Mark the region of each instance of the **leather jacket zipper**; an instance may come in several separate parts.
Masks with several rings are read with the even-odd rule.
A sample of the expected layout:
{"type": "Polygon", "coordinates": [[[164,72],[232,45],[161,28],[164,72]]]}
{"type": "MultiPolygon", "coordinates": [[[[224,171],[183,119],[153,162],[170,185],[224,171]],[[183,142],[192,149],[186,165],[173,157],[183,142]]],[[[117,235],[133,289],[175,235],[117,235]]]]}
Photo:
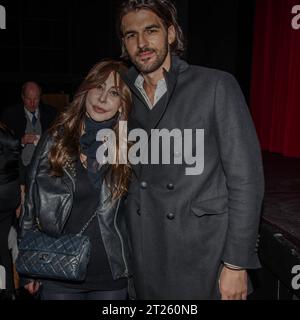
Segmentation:
{"type": "Polygon", "coordinates": [[[70,196],[71,194],[71,200],[72,206],[70,206],[68,214],[66,215],[66,219],[65,219],[62,229],[64,229],[66,223],[70,215],[73,205],[73,195],[75,191],[75,183],[73,178],[69,172],[64,168],[63,169],[63,170],[67,175],[70,179],[72,183],[73,187],[73,190],[69,190],[71,191],[70,196]]]}
{"type": "Polygon", "coordinates": [[[68,172],[64,167],[63,170],[68,176],[72,182],[73,188],[73,193],[75,190],[75,183],[73,178],[69,172],[68,172]]]}
{"type": "Polygon", "coordinates": [[[127,262],[126,261],[124,249],[124,243],[122,237],[122,236],[116,222],[117,217],[120,205],[120,201],[122,200],[118,200],[118,204],[116,209],[116,213],[114,217],[114,225],[121,242],[122,252],[122,256],[125,266],[125,276],[127,276],[129,275],[127,262]]]}

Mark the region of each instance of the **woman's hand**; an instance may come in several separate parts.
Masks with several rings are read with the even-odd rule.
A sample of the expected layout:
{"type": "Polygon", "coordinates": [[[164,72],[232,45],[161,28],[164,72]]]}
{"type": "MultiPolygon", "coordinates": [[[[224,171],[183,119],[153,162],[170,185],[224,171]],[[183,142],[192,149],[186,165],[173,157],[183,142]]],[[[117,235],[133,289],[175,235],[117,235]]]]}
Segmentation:
{"type": "Polygon", "coordinates": [[[22,206],[24,205],[25,199],[25,185],[20,185],[21,202],[21,203],[17,209],[16,210],[16,217],[19,218],[20,218],[22,210],[22,206]]]}
{"type": "Polygon", "coordinates": [[[19,218],[20,218],[21,213],[22,205],[18,205],[20,206],[16,209],[15,214],[16,212],[16,217],[19,218]]]}
{"type": "Polygon", "coordinates": [[[33,281],[29,283],[24,286],[25,289],[32,295],[36,294],[38,291],[40,287],[40,283],[37,281],[33,281]]]}

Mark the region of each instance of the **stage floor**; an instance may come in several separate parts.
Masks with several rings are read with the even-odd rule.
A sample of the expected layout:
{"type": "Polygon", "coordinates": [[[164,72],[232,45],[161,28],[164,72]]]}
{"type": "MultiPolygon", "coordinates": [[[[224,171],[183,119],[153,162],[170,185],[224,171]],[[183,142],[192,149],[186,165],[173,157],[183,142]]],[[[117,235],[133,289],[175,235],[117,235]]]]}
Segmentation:
{"type": "Polygon", "coordinates": [[[282,232],[285,237],[300,248],[300,159],[296,158],[287,158],[277,154],[263,153],[264,162],[265,180],[266,185],[262,219],[265,222],[270,224],[282,232]]]}
{"type": "Polygon", "coordinates": [[[253,299],[266,300],[264,299],[281,300],[285,300],[300,299],[300,290],[294,288],[292,284],[295,276],[292,271],[295,266],[300,265],[300,159],[284,157],[278,154],[264,153],[263,156],[264,161],[265,183],[266,184],[265,193],[260,230],[260,236],[259,255],[263,268],[256,273],[257,279],[257,289],[254,294],[253,299]]]}

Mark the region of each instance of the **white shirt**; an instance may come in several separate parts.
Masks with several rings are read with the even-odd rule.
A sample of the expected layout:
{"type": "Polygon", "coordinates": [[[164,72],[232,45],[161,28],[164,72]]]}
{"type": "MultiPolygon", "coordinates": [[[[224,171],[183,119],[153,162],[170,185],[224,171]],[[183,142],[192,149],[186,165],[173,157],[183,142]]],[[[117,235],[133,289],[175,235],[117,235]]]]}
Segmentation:
{"type": "MultiPolygon", "coordinates": [[[[24,109],[26,114],[32,123],[32,121],[33,115],[24,105],[24,109]]],[[[34,113],[35,113],[36,118],[38,119],[39,117],[39,108],[37,108],[34,113]]]]}
{"type": "Polygon", "coordinates": [[[163,79],[162,79],[158,81],[155,93],[153,106],[144,88],[144,81],[145,81],[142,75],[140,74],[139,74],[135,81],[135,85],[136,87],[140,92],[144,98],[150,110],[151,109],[158,103],[158,102],[163,96],[167,91],[167,85],[164,77],[163,79]]]}

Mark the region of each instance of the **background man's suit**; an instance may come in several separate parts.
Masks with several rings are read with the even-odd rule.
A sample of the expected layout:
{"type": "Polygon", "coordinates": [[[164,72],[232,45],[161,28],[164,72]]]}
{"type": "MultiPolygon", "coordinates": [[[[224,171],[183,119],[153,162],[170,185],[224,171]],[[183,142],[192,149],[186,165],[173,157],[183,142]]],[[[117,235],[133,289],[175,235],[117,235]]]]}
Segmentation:
{"type": "MultiPolygon", "coordinates": [[[[25,112],[23,103],[6,108],[1,115],[1,120],[12,130],[13,130],[16,136],[21,142],[21,138],[24,136],[26,129],[28,119],[25,112]]],[[[43,133],[50,127],[54,120],[57,114],[56,109],[46,104],[40,103],[39,106],[39,120],[41,128],[41,133],[43,133]]],[[[21,168],[21,184],[24,184],[25,174],[25,168],[23,165],[21,168]]]]}

